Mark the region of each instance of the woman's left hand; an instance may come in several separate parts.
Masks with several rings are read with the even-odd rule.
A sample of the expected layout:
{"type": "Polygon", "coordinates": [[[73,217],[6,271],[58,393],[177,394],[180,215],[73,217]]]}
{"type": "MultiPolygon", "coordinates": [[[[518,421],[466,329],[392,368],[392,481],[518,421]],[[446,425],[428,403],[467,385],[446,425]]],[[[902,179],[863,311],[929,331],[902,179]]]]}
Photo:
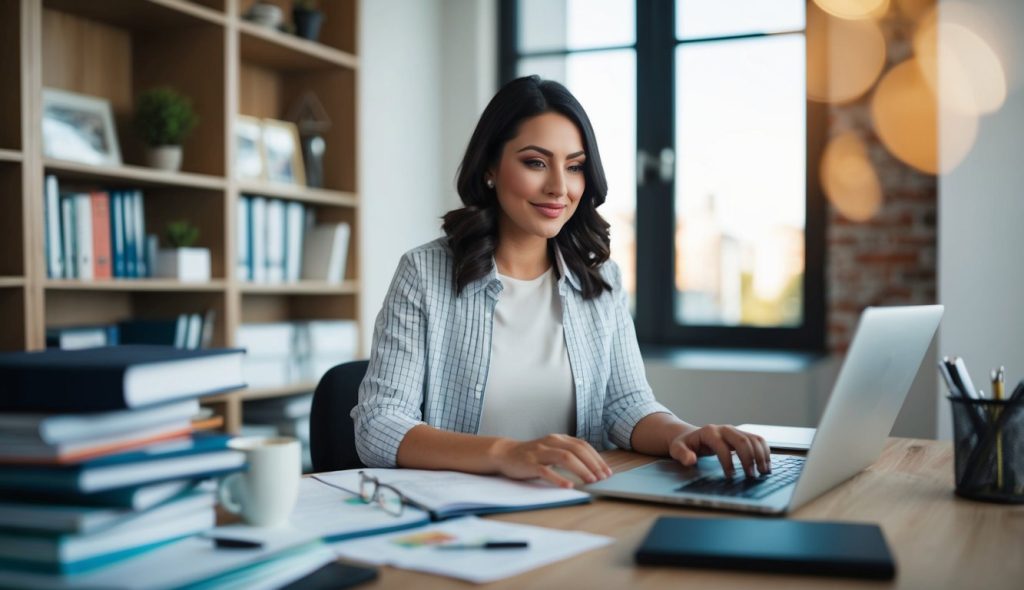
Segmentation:
{"type": "Polygon", "coordinates": [[[699,456],[717,455],[727,477],[732,477],[734,470],[731,454],[734,450],[739,458],[747,477],[755,477],[755,468],[762,474],[771,473],[770,449],[763,437],[741,431],[732,426],[706,425],[676,436],[669,444],[669,455],[685,466],[690,466],[696,463],[699,456]]]}

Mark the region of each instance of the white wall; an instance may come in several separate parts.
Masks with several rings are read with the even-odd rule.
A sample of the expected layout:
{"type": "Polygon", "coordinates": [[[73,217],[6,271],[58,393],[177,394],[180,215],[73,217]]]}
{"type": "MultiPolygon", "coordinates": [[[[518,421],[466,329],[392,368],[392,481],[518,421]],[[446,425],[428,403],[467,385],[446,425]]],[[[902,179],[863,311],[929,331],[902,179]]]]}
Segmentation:
{"type": "MultiPolygon", "coordinates": [[[[975,146],[961,165],[939,178],[939,301],[947,306],[938,349],[939,355],[959,355],[968,360],[974,382],[988,391],[988,370],[1006,364],[1009,391],[1024,374],[1024,176],[1021,151],[1024,146],[1024,40],[1019,33],[1024,29],[1024,3],[1019,0],[969,0],[965,2],[979,11],[976,32],[998,53],[1010,82],[1007,100],[998,112],[982,117],[975,146]]],[[[951,431],[948,403],[943,400],[939,407],[940,436],[949,438],[951,431]]],[[[939,8],[944,19],[964,0],[942,0],[939,8]]],[[[951,119],[940,119],[940,138],[956,133],[951,119]]],[[[940,64],[940,76],[945,64],[940,64]]]]}
{"type": "Polygon", "coordinates": [[[492,0],[370,0],[361,3],[359,53],[361,58],[359,101],[361,227],[360,262],[363,297],[361,301],[364,352],[369,353],[374,323],[401,254],[441,235],[440,217],[459,203],[453,184],[455,171],[478,116],[494,91],[496,76],[496,3],[492,0]]]}
{"type": "Polygon", "coordinates": [[[441,118],[443,127],[442,136],[442,201],[444,212],[462,206],[455,188],[455,176],[466,147],[480,115],[497,89],[497,4],[495,0],[442,0],[442,70],[443,96],[441,118]]]}

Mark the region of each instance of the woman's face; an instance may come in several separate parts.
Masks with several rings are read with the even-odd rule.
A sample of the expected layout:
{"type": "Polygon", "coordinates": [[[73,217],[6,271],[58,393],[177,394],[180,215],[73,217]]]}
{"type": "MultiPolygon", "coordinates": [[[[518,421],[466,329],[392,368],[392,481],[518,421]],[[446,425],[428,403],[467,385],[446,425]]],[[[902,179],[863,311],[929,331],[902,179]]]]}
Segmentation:
{"type": "Polygon", "coordinates": [[[555,237],[574,213],[585,188],[584,163],[586,157],[580,132],[570,119],[558,113],[545,113],[522,121],[519,133],[505,144],[497,167],[489,172],[488,178],[493,181],[501,211],[499,227],[503,237],[525,237],[534,236],[546,239],[555,237]]]}

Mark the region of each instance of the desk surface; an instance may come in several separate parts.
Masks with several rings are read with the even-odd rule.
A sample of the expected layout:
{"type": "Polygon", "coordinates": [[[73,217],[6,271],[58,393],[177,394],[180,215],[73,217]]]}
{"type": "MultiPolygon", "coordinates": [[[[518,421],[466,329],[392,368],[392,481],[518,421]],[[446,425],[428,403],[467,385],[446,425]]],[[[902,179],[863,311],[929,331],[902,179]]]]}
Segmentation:
{"type": "MultiPolygon", "coordinates": [[[[799,520],[828,520],[874,522],[881,525],[897,561],[897,576],[892,582],[881,582],[660,567],[636,567],[633,562],[633,552],[657,516],[670,515],[723,516],[727,513],[677,508],[671,506],[601,499],[587,505],[493,516],[501,520],[608,535],[617,539],[613,545],[489,585],[483,588],[690,588],[795,588],[821,588],[825,583],[831,588],[1021,588],[1024,572],[1024,506],[1009,506],[968,501],[953,496],[952,446],[946,442],[891,438],[880,459],[868,469],[790,515],[799,520]]],[[[428,589],[477,586],[452,579],[384,567],[377,582],[363,587],[428,589]]],[[[622,451],[604,453],[611,467],[618,472],[647,463],[652,458],[622,451]]]]}

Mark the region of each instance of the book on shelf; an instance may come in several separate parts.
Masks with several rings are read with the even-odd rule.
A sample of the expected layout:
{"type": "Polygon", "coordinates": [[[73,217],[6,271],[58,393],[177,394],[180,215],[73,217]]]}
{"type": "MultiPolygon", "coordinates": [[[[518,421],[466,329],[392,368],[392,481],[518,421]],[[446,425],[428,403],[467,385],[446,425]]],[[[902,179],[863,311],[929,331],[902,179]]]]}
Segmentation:
{"type": "Polygon", "coordinates": [[[214,500],[211,493],[194,493],[135,515],[98,531],[81,533],[35,534],[30,535],[0,531],[0,560],[6,566],[21,567],[29,570],[71,574],[113,563],[157,547],[168,542],[196,534],[215,526],[214,500]]]}
{"type": "Polygon", "coordinates": [[[150,259],[147,259],[146,238],[146,231],[144,211],[144,202],[141,191],[133,191],[133,209],[132,211],[134,218],[133,226],[134,232],[133,238],[136,244],[135,260],[136,270],[136,277],[147,277],[151,276],[150,259]]]}
{"type": "Polygon", "coordinates": [[[200,479],[224,475],[244,467],[245,455],[226,446],[231,437],[198,432],[189,439],[154,444],[141,449],[103,456],[72,465],[48,466],[0,464],[0,490],[28,492],[34,491],[79,494],[87,494],[181,479],[200,479]]]}
{"type": "Polygon", "coordinates": [[[301,270],[303,247],[303,238],[305,227],[305,208],[303,204],[293,201],[286,203],[285,222],[285,249],[284,278],[286,282],[297,282],[301,276],[301,270]]]}
{"type": "Polygon", "coordinates": [[[333,356],[343,360],[354,358],[357,354],[358,332],[358,324],[353,320],[312,320],[303,323],[304,328],[300,331],[299,336],[306,339],[306,345],[310,356],[333,356]]]}
{"type": "Polygon", "coordinates": [[[248,357],[281,357],[290,355],[294,349],[295,343],[295,324],[290,322],[268,322],[264,323],[246,323],[239,326],[236,333],[236,345],[240,348],[245,349],[248,357]]]}
{"type": "Polygon", "coordinates": [[[113,268],[111,255],[112,247],[110,220],[109,196],[106,192],[98,191],[92,191],[89,195],[89,201],[91,206],[93,267],[93,279],[110,279],[113,275],[113,268]]]}
{"type": "Polygon", "coordinates": [[[540,480],[520,481],[497,476],[485,476],[457,472],[408,469],[374,469],[356,469],[317,474],[313,476],[317,480],[353,493],[359,493],[361,471],[398,490],[411,505],[426,511],[436,520],[462,516],[510,512],[559,507],[591,502],[591,495],[580,490],[560,488],[540,480]]]}
{"type": "Polygon", "coordinates": [[[253,197],[249,200],[251,205],[249,234],[251,238],[250,276],[253,283],[264,283],[268,281],[267,270],[267,199],[263,197],[253,197]]]}
{"type": "Polygon", "coordinates": [[[77,263],[77,254],[75,248],[75,238],[74,201],[66,196],[59,196],[60,205],[61,249],[63,257],[63,278],[68,279],[73,279],[78,278],[77,263]]]}
{"type": "Polygon", "coordinates": [[[122,191],[110,191],[110,211],[111,245],[113,268],[113,276],[118,278],[127,277],[126,264],[125,236],[124,231],[124,196],[122,191]]]}
{"type": "Polygon", "coordinates": [[[53,279],[64,278],[64,256],[61,235],[61,213],[58,182],[55,175],[47,175],[44,181],[45,213],[46,230],[45,235],[45,246],[47,265],[47,277],[53,279]]]}
{"type": "Polygon", "coordinates": [[[92,208],[89,193],[73,193],[67,197],[73,199],[75,220],[74,226],[77,258],[76,262],[77,278],[84,280],[90,280],[94,279],[92,208]]]}
{"type": "Polygon", "coordinates": [[[258,196],[243,195],[239,200],[238,210],[237,251],[236,263],[239,279],[256,283],[295,283],[302,277],[302,266],[304,262],[304,238],[313,213],[302,203],[258,196]]]}
{"type": "Polygon", "coordinates": [[[8,441],[23,442],[37,442],[45,444],[64,444],[91,440],[98,437],[116,436],[189,420],[200,412],[199,402],[195,399],[186,399],[137,409],[128,409],[86,414],[50,414],[12,413],[0,414],[0,447],[8,441]]]}
{"type": "Polygon", "coordinates": [[[47,348],[57,348],[65,350],[76,350],[109,346],[139,344],[149,344],[191,349],[207,349],[211,347],[215,326],[216,310],[208,309],[201,313],[183,313],[174,318],[160,319],[141,319],[127,320],[114,324],[98,326],[47,327],[47,348]]]}
{"type": "Polygon", "coordinates": [[[350,232],[350,226],[346,223],[335,223],[333,224],[320,224],[313,227],[305,234],[303,249],[302,271],[301,275],[303,279],[321,281],[333,284],[341,283],[345,278],[350,232]]]}
{"type": "Polygon", "coordinates": [[[356,321],[348,320],[312,320],[308,321],[241,324],[236,334],[236,343],[248,351],[243,364],[245,378],[250,387],[269,388],[282,387],[301,382],[316,382],[333,366],[356,358],[358,337],[356,321]]]}
{"type": "Polygon", "coordinates": [[[283,201],[276,199],[268,199],[266,208],[266,282],[271,283],[282,283],[285,279],[286,235],[285,231],[286,223],[286,209],[283,201]]]}
{"type": "Polygon", "coordinates": [[[46,331],[46,348],[57,348],[67,350],[76,350],[119,345],[119,331],[116,325],[96,326],[48,327],[46,331]]]}
{"type": "Polygon", "coordinates": [[[126,345],[122,346],[70,351],[51,349],[35,352],[0,353],[0,382],[5,383],[5,395],[0,398],[0,412],[50,412],[54,413],[95,412],[147,406],[163,402],[212,394],[244,387],[242,372],[243,351],[236,349],[185,350],[165,346],[126,345]]]}
{"type": "Polygon", "coordinates": [[[237,200],[237,212],[238,224],[236,235],[237,262],[236,267],[236,273],[238,281],[252,281],[251,267],[252,261],[252,245],[250,229],[252,224],[251,215],[251,200],[243,196],[237,200]]]}

